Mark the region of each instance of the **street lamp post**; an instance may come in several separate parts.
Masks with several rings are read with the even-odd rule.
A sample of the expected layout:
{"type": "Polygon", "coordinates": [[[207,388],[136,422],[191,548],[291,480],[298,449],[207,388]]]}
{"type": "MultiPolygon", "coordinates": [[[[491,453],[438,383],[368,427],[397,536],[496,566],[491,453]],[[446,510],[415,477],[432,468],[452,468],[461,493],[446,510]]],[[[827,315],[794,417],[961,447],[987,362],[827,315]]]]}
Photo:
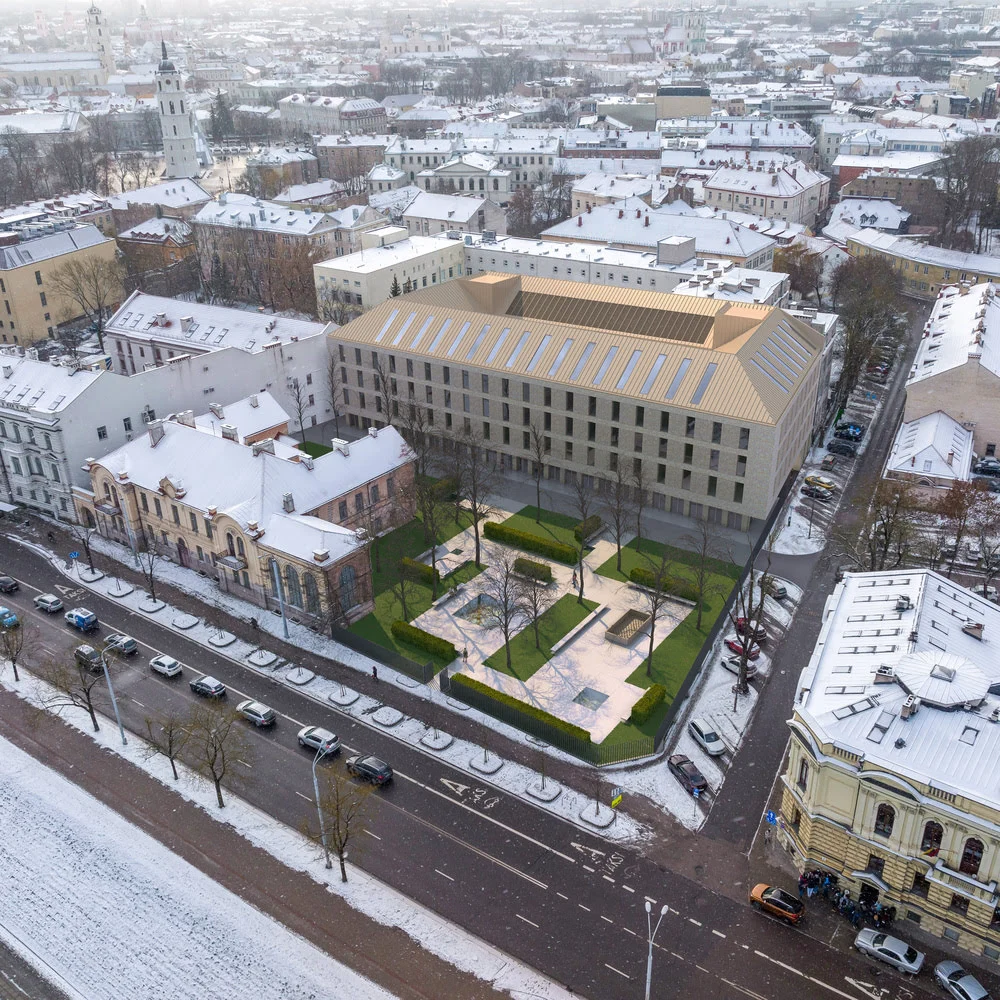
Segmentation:
{"type": "Polygon", "coordinates": [[[321,758],[332,752],[332,748],[320,746],[316,753],[312,765],[312,776],[317,813],[321,837],[325,858],[325,866],[328,870],[333,868],[329,850],[324,819],[321,805],[316,767],[321,758]]]}
{"type": "Polygon", "coordinates": [[[655,926],[652,925],[651,916],[652,909],[651,904],[648,900],[644,903],[647,916],[648,938],[648,952],[645,995],[645,1000],[650,1000],[651,981],[654,939],[664,916],[668,913],[669,908],[666,904],[661,908],[659,916],[655,926]]]}
{"type": "Polygon", "coordinates": [[[105,655],[101,651],[100,656],[102,668],[109,692],[110,697],[115,716],[119,729],[123,745],[127,745],[127,741],[120,715],[105,655]]]}

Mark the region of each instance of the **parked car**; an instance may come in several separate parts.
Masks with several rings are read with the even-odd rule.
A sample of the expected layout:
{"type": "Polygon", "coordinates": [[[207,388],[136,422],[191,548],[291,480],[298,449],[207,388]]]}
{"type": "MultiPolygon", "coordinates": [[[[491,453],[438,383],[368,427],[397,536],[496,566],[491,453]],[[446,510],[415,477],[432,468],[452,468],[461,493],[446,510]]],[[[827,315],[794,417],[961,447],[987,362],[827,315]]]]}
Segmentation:
{"type": "Polygon", "coordinates": [[[831,502],[834,496],[827,490],[817,487],[807,485],[802,487],[800,492],[808,498],[825,503],[831,502]]]}
{"type": "Polygon", "coordinates": [[[707,781],[692,761],[686,756],[682,754],[676,754],[668,757],[668,768],[680,782],[689,793],[693,793],[696,788],[699,794],[709,789],[707,781]]]}
{"type": "Polygon", "coordinates": [[[37,595],[33,600],[33,604],[37,609],[52,613],[58,612],[63,608],[63,604],[60,598],[50,593],[37,595]]]}
{"type": "Polygon", "coordinates": [[[835,491],[839,488],[833,480],[821,475],[815,474],[811,474],[806,476],[804,481],[805,485],[820,488],[829,491],[835,491]]]}
{"type": "MultiPolygon", "coordinates": [[[[731,673],[738,676],[740,669],[741,657],[737,656],[731,656],[722,658],[722,666],[731,673]]],[[[748,680],[754,679],[758,671],[756,664],[748,660],[745,675],[748,680]]]]}
{"type": "Polygon", "coordinates": [[[315,726],[309,726],[300,730],[297,737],[299,745],[326,754],[332,754],[339,751],[341,744],[336,734],[324,728],[315,726]]]}
{"type": "Polygon", "coordinates": [[[976,561],[982,556],[982,548],[980,542],[976,539],[969,539],[966,544],[968,555],[971,560],[976,561]]]}
{"type": "Polygon", "coordinates": [[[820,464],[822,469],[825,471],[830,471],[836,466],[836,456],[828,453],[822,460],[820,464]]]}
{"type": "Polygon", "coordinates": [[[835,455],[846,457],[856,457],[857,451],[854,445],[846,441],[840,440],[835,440],[827,444],[827,451],[835,455]]]}
{"type": "Polygon", "coordinates": [[[764,588],[766,593],[770,596],[778,600],[782,600],[788,597],[788,591],[784,584],[778,582],[772,578],[765,579],[764,588]]]}
{"type": "Polygon", "coordinates": [[[78,607],[64,613],[64,621],[72,627],[77,629],[82,632],[89,632],[96,631],[99,627],[99,622],[96,614],[85,608],[78,607]]]}
{"type": "Polygon", "coordinates": [[[750,891],[749,898],[751,906],[755,909],[768,913],[793,925],[797,924],[803,917],[805,913],[804,903],[796,896],[779,887],[769,885],[765,883],[756,884],[750,891]]]}
{"type": "Polygon", "coordinates": [[[1000,479],[991,479],[987,481],[987,489],[991,492],[996,493],[1000,493],[1000,479]]]}
{"type": "Polygon", "coordinates": [[[219,698],[226,696],[226,687],[222,682],[213,677],[207,675],[200,678],[196,678],[190,682],[190,688],[195,693],[207,697],[219,698]]]}
{"type": "Polygon", "coordinates": [[[688,730],[696,742],[711,756],[722,755],[726,750],[726,746],[708,722],[701,718],[696,718],[689,721],[688,730]]]}
{"type": "Polygon", "coordinates": [[[998,600],[998,591],[996,587],[980,583],[971,588],[973,592],[991,602],[996,603],[1000,603],[998,600]]]}
{"type": "Polygon", "coordinates": [[[4,606],[0,606],[0,627],[7,628],[13,628],[20,625],[18,617],[12,610],[4,606]]]}
{"type": "Polygon", "coordinates": [[[862,440],[864,433],[863,429],[856,425],[848,425],[844,427],[838,427],[833,434],[834,438],[850,442],[859,442],[862,440]]]}
{"type": "Polygon", "coordinates": [[[934,971],[934,977],[940,987],[957,1000],[990,1000],[988,992],[983,986],[958,963],[952,960],[948,960],[936,964],[934,971]]]}
{"type": "MultiPolygon", "coordinates": [[[[759,644],[767,641],[769,637],[766,629],[763,623],[758,621],[755,626],[753,638],[755,642],[759,644]]],[[[736,620],[736,631],[741,636],[745,636],[751,623],[744,617],[738,617],[736,620]]]]}
{"type": "Polygon", "coordinates": [[[922,967],[925,958],[924,954],[902,940],[872,928],[864,928],[857,935],[854,944],[858,950],[903,972],[917,974],[922,967]]]}
{"type": "Polygon", "coordinates": [[[363,780],[368,781],[377,786],[381,786],[392,780],[393,772],[389,764],[377,757],[369,755],[356,754],[346,759],[345,765],[350,774],[363,780]]]}
{"type": "Polygon", "coordinates": [[[0,592],[7,593],[13,593],[19,591],[19,585],[17,581],[11,577],[6,575],[0,575],[0,592]]]}
{"type": "MultiPolygon", "coordinates": [[[[744,639],[734,635],[726,638],[725,643],[726,647],[735,654],[742,655],[744,647],[744,639]]],[[[755,642],[751,642],[749,648],[748,659],[755,660],[760,656],[760,648],[755,642]]]]}
{"type": "Polygon", "coordinates": [[[238,704],[236,710],[238,714],[258,727],[270,727],[275,724],[277,717],[273,709],[260,702],[248,698],[238,704]]]}
{"type": "Polygon", "coordinates": [[[81,645],[75,648],[74,654],[75,662],[81,667],[90,672],[100,672],[103,668],[103,661],[100,652],[92,646],[88,645],[81,645]]]}
{"type": "MultiPolygon", "coordinates": [[[[160,654],[152,658],[149,662],[150,668],[155,672],[169,678],[175,677],[182,674],[182,668],[180,663],[174,658],[164,654],[160,654]]],[[[200,694],[205,693],[195,688],[194,683],[190,686],[195,692],[200,694]]],[[[214,680],[211,678],[202,678],[202,680],[209,681],[214,680]]]]}
{"type": "Polygon", "coordinates": [[[120,655],[129,656],[135,654],[138,650],[138,643],[134,638],[122,633],[114,633],[109,636],[105,642],[105,648],[114,651],[120,655]]]}
{"type": "Polygon", "coordinates": [[[973,466],[972,472],[982,475],[995,476],[1000,476],[1000,460],[990,457],[976,462],[973,466]]]}

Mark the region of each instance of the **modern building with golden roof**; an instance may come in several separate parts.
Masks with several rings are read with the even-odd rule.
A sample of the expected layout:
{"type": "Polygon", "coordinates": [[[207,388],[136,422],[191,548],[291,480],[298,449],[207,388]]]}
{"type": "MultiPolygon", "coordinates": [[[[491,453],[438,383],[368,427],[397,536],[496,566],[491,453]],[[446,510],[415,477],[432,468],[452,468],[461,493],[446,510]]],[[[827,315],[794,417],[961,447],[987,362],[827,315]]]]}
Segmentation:
{"type": "Polygon", "coordinates": [[[390,299],[330,334],[342,384],[341,408],[352,428],[416,424],[440,447],[469,433],[489,441],[505,471],[533,473],[532,428],[543,438],[546,454],[545,479],[572,485],[578,478],[598,490],[621,469],[631,484],[645,487],[652,507],[744,530],[769,512],[790,470],[797,468],[809,445],[817,403],[823,339],[813,328],[775,307],[531,277],[488,273],[390,299]]]}

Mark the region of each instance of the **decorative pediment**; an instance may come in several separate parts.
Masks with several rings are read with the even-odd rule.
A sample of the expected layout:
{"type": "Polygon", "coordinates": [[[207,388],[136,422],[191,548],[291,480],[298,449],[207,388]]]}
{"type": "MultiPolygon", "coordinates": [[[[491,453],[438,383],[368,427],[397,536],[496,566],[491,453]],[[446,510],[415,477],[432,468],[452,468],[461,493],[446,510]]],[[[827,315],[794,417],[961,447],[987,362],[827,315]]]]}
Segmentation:
{"type": "Polygon", "coordinates": [[[159,483],[159,490],[166,496],[173,499],[180,499],[184,497],[186,490],[180,479],[173,480],[168,477],[163,477],[159,483]]]}

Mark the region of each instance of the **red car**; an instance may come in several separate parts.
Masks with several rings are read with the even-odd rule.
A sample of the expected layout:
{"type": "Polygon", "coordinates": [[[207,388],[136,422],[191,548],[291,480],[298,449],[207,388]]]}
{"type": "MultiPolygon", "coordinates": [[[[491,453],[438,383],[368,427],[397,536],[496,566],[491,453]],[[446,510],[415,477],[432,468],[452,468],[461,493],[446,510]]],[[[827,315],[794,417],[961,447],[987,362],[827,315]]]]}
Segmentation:
{"type": "MultiPolygon", "coordinates": [[[[762,623],[758,621],[755,627],[755,633],[753,637],[756,643],[763,643],[767,641],[768,635],[765,627],[762,623]]],[[[740,617],[736,619],[736,630],[738,634],[742,636],[747,634],[748,622],[745,617],[740,617]]]]}
{"type": "MultiPolygon", "coordinates": [[[[725,645],[729,650],[738,655],[742,655],[744,648],[744,640],[737,636],[730,636],[725,641],[725,645]]],[[[749,660],[756,660],[760,654],[760,647],[755,643],[751,643],[747,655],[749,660]]]]}

